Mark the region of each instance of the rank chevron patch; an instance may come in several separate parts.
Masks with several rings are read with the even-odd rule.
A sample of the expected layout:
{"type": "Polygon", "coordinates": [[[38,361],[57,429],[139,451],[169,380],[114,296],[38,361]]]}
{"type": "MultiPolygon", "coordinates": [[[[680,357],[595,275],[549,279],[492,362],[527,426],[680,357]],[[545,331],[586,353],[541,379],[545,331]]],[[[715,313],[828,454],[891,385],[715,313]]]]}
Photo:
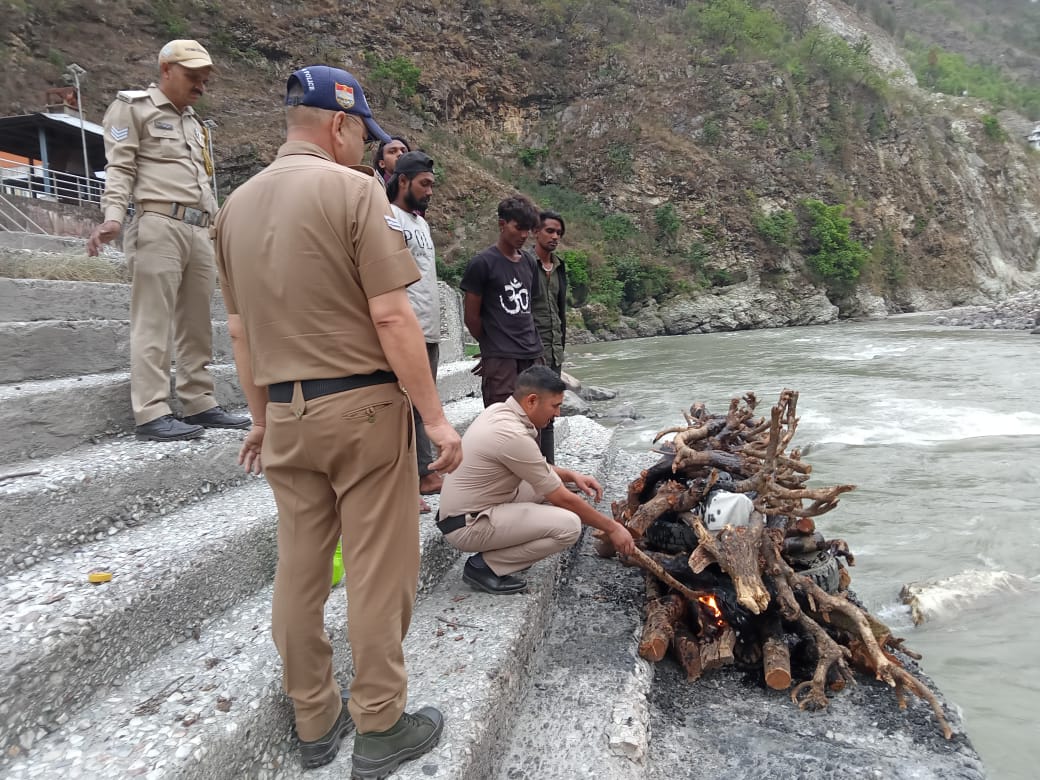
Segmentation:
{"type": "Polygon", "coordinates": [[[119,142],[127,139],[129,130],[128,127],[121,128],[111,127],[109,131],[110,135],[114,141],[119,142]]]}

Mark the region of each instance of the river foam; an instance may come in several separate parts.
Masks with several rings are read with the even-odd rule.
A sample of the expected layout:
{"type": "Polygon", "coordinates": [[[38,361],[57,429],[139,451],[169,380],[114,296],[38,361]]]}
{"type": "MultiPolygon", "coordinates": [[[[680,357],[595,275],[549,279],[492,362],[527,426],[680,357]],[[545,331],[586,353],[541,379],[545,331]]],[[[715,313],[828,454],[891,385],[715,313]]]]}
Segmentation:
{"type": "Polygon", "coordinates": [[[1038,590],[1033,580],[1005,571],[991,571],[970,569],[944,579],[909,583],[903,586],[900,597],[909,608],[915,624],[942,617],[948,617],[981,600],[999,594],[1016,594],[1038,590]]]}

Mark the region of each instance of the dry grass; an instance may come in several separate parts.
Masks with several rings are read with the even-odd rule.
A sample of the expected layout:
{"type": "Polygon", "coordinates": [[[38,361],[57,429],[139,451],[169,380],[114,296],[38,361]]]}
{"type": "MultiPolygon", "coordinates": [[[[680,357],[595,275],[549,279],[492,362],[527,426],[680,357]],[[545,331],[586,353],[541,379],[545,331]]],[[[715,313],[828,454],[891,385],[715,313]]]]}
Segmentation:
{"type": "Polygon", "coordinates": [[[123,283],[128,283],[130,278],[127,268],[123,262],[105,257],[91,257],[84,255],[36,252],[19,250],[0,251],[0,277],[31,279],[123,283]]]}

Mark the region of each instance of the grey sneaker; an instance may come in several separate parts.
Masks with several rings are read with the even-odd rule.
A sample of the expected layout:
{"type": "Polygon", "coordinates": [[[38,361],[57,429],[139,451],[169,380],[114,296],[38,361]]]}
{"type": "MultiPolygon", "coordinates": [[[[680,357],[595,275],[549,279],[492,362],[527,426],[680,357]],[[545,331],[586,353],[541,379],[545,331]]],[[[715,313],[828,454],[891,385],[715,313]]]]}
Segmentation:
{"type": "Polygon", "coordinates": [[[355,738],[351,780],[383,780],[404,762],[418,757],[432,749],[438,742],[443,729],[443,715],[434,707],[424,707],[414,714],[404,713],[393,727],[383,732],[356,733],[355,738]]]}

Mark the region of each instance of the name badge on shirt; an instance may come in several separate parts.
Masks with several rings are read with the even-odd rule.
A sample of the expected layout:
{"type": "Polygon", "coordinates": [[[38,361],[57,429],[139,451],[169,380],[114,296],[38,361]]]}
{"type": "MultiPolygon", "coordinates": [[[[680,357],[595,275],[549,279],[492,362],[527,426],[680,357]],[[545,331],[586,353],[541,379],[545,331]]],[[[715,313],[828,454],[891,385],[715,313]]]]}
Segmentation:
{"type": "Polygon", "coordinates": [[[157,129],[164,130],[173,130],[174,126],[170,123],[159,120],[155,120],[154,124],[157,129]]]}

